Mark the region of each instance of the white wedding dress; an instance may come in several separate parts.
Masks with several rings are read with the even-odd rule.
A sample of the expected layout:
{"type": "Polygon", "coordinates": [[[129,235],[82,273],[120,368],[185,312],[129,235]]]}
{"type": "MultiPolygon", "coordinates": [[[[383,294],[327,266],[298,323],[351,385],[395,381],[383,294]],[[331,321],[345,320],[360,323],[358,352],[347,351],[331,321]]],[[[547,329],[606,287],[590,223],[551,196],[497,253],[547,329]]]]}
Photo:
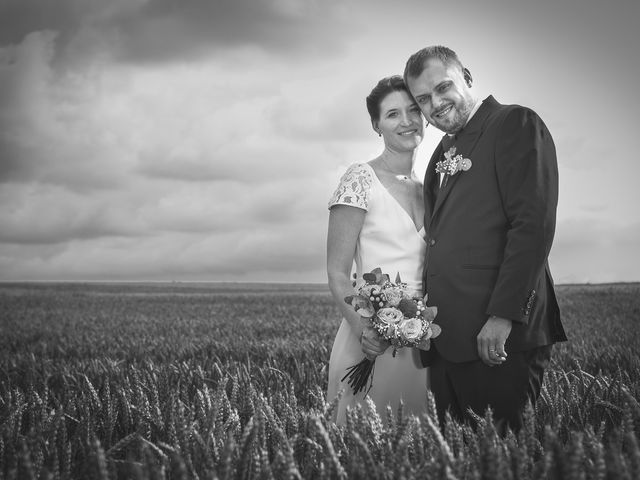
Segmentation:
{"type": "MultiPolygon", "coordinates": [[[[348,205],[363,209],[367,212],[357,243],[355,257],[357,280],[362,283],[362,274],[379,267],[394,281],[398,272],[402,281],[408,284],[409,288],[421,291],[422,270],[426,248],[424,236],[424,227],[418,232],[411,217],[382,184],[369,163],[351,165],[341,179],[338,187],[329,203],[329,208],[334,205],[348,205]]],[[[400,348],[394,358],[390,347],[385,353],[376,359],[372,386],[368,394],[376,405],[379,414],[384,416],[387,404],[396,412],[401,398],[405,411],[418,415],[426,410],[426,394],[428,386],[428,369],[419,368],[419,352],[411,348],[400,348]]],[[[364,359],[358,338],[347,321],[343,319],[338,330],[331,353],[329,365],[327,399],[330,403],[342,389],[344,393],[339,402],[336,421],[341,424],[345,423],[346,408],[365,401],[364,391],[355,396],[346,379],[342,382],[348,368],[364,359]]]]}

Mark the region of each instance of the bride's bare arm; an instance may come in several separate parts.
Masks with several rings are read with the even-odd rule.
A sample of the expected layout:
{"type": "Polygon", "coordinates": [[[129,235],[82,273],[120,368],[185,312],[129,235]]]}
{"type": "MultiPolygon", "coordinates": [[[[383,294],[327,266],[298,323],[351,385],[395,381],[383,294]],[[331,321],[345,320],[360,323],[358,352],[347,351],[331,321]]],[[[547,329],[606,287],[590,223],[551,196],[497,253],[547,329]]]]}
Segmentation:
{"type": "Polygon", "coordinates": [[[366,212],[362,209],[344,205],[335,205],[330,209],[327,243],[327,271],[329,288],[342,316],[348,321],[354,333],[359,337],[363,329],[363,324],[360,317],[351,306],[345,303],[344,298],[353,294],[354,290],[350,276],[358,237],[363,224],[366,212]]]}
{"type": "MultiPolygon", "coordinates": [[[[360,208],[343,205],[335,205],[330,209],[327,248],[327,262],[328,284],[333,297],[342,315],[349,323],[353,331],[359,338],[365,327],[360,316],[354,311],[352,307],[343,301],[346,296],[354,294],[354,290],[350,276],[358,237],[363,224],[366,212],[360,208]]],[[[366,327],[367,332],[367,342],[363,346],[367,355],[381,355],[387,347],[389,343],[377,341],[377,336],[370,327],[366,327]]]]}

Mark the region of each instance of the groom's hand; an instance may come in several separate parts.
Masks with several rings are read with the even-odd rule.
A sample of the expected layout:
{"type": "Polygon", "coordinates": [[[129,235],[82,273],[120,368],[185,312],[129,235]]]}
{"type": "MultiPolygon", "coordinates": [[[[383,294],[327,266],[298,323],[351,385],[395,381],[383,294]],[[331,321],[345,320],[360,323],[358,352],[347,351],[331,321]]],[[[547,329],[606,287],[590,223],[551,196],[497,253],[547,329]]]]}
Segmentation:
{"type": "Polygon", "coordinates": [[[477,343],[478,353],[482,361],[489,366],[494,366],[502,364],[506,360],[507,354],[505,350],[505,344],[512,328],[512,321],[501,317],[491,316],[484,325],[477,337],[477,343]]]}

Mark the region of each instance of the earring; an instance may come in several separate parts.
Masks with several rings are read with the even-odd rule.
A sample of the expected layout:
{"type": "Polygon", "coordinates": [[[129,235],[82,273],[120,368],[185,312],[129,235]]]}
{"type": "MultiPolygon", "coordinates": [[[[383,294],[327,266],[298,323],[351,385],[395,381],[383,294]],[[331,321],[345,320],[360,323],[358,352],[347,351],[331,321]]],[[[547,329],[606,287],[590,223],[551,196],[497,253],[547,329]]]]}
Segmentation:
{"type": "Polygon", "coordinates": [[[378,136],[381,137],[382,136],[380,131],[378,131],[378,136]]]}

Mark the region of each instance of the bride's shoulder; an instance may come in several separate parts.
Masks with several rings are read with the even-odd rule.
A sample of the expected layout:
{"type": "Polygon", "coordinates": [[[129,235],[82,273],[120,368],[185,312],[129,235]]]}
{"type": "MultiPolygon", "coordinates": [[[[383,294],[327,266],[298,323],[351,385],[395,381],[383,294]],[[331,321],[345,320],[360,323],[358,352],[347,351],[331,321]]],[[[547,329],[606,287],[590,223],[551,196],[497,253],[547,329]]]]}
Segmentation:
{"type": "Polygon", "coordinates": [[[369,163],[354,163],[349,166],[344,173],[342,177],[343,178],[347,176],[358,176],[372,178],[373,169],[369,163]]]}
{"type": "Polygon", "coordinates": [[[349,205],[368,210],[369,191],[370,191],[373,178],[373,172],[371,166],[366,163],[354,163],[348,167],[342,176],[336,190],[332,196],[329,204],[329,208],[337,204],[349,205]]]}

